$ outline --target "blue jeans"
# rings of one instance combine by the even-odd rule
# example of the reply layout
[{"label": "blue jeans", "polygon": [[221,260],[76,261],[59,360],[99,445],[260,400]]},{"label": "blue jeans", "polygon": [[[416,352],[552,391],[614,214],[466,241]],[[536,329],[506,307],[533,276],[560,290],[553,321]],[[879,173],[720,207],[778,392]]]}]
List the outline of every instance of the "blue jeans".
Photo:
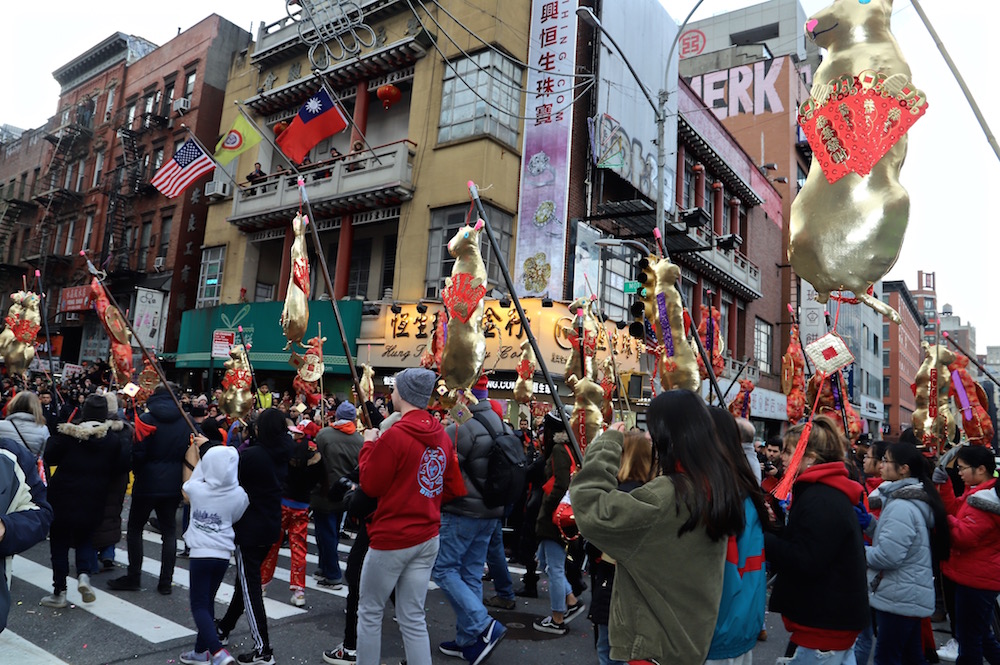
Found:
[{"label": "blue jeans", "polygon": [[451,604],[456,615],[456,643],[461,647],[471,646],[492,621],[482,602],[482,576],[490,539],[499,520],[495,518],[475,518],[441,512],[440,545],[432,575],[433,580],[439,585]]},{"label": "blue jeans", "polygon": [[198,631],[195,643],[195,651],[200,652],[207,650],[214,654],[222,648],[214,622],[215,597],[229,566],[229,559],[207,558],[190,558],[190,583],[189,592],[191,613]]},{"label": "blue jeans", "polygon": [[814,649],[810,649],[798,646],[794,655],[787,665],[856,665],[856,662],[853,649],[849,649],[840,651],[821,651]]},{"label": "blue jeans", "polygon": [[959,651],[956,665],[980,665],[984,659],[992,665],[1000,665],[1000,647],[991,627],[997,592],[972,588],[959,584],[955,584],[955,621],[956,631],[955,636],[959,646]]},{"label": "blue jeans", "polygon": [[608,625],[604,624],[596,624],[597,632],[597,640],[596,647],[598,655],[598,659],[599,665],[627,665],[622,661],[610,659],[609,629]]},{"label": "blue jeans", "polygon": [[853,648],[854,650],[857,665],[867,665],[873,649],[874,637],[873,629],[870,623],[858,636]]},{"label": "blue jeans", "polygon": [[903,616],[876,609],[876,619],[878,631],[878,639],[875,644],[875,665],[922,665],[926,663],[921,638],[921,618]]},{"label": "blue jeans", "polygon": [[567,597],[571,592],[571,588],[566,578],[565,572],[566,554],[564,545],[560,542],[548,539],[541,539],[539,543],[537,554],[540,570],[546,570],[549,581],[549,588],[550,604],[552,612],[566,613],[567,605]]},{"label": "blue jeans", "polygon": [[497,518],[495,527],[488,546],[486,563],[497,596],[503,599],[511,600],[515,599],[513,584],[508,568],[505,554],[501,521]]},{"label": "blue jeans", "polygon": [[343,578],[338,554],[339,540],[339,531],[342,518],[342,513],[328,513],[314,510],[313,515],[319,560],[319,572],[329,580],[339,581]]}]

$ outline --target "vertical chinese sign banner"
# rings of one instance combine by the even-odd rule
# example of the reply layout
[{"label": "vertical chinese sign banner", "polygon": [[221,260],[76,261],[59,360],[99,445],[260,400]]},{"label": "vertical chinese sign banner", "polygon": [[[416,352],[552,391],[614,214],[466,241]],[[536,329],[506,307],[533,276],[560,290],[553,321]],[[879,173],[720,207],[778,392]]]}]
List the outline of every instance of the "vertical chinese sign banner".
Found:
[{"label": "vertical chinese sign banner", "polygon": [[533,67],[528,73],[519,203],[515,274],[515,288],[520,296],[547,295],[560,300],[563,295],[572,124],[577,20],[575,13],[576,3],[569,0],[533,0],[527,63]]}]

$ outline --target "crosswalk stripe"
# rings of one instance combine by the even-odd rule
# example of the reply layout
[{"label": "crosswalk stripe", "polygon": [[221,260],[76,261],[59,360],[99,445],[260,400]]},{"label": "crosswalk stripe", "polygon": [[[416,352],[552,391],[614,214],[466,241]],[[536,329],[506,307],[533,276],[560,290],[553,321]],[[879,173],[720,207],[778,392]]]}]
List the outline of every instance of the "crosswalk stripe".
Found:
[{"label": "crosswalk stripe", "polygon": [[[268,598],[264,598],[266,616],[270,619],[280,619],[305,613],[305,610]],[[174,584],[190,590],[190,571],[175,565],[172,580]],[[228,605],[232,600],[235,590],[233,585],[224,582],[220,586],[216,596],[216,602]],[[158,578],[160,572],[160,562],[144,555],[142,566],[142,571]],[[129,560],[127,551],[116,548],[116,560],[127,566]]]},{"label": "crosswalk stripe", "polygon": [[25,665],[68,665],[67,663],[7,629],[0,636],[0,663],[21,663]]},{"label": "crosswalk stripe", "polygon": [[[82,609],[124,629],[151,643],[159,643],[194,635],[195,631],[174,622],[95,587],[96,599],[93,603],[84,603],[77,590],[75,578],[67,577],[67,600]],[[21,556],[14,556],[14,576],[34,586],[47,591],[51,590],[52,574],[49,568]]]}]

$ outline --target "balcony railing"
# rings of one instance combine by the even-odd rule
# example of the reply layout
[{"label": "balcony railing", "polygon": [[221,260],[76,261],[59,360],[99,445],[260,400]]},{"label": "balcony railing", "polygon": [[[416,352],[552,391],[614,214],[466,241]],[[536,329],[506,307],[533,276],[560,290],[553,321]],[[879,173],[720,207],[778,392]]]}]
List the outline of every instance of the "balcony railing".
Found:
[{"label": "balcony railing", "polygon": [[[415,144],[407,139],[359,153],[301,167],[309,199],[316,211],[359,210],[378,207],[379,203],[409,199],[413,191],[412,168]],[[245,230],[255,230],[267,227],[269,214],[297,208],[301,202],[295,174],[271,174],[263,179],[241,184],[234,197],[231,221]]]},{"label": "balcony railing", "polygon": [[[696,255],[733,279],[757,294],[761,294],[761,282],[760,269],[743,254],[737,250],[724,250],[717,248],[710,251],[702,252]],[[702,244],[715,244],[717,237],[711,229],[701,226],[688,229],[688,235]]]}]

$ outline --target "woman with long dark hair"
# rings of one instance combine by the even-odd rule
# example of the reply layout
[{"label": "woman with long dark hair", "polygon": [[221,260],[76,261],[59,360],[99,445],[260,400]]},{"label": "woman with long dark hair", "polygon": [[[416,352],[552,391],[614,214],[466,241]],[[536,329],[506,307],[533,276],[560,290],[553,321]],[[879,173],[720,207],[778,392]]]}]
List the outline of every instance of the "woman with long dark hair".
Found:
[{"label": "woman with long dark hair", "polygon": [[705,404],[696,393],[674,389],[654,397],[647,410],[647,424],[657,456],[657,477],[630,493],[617,491],[625,426],[619,422],[588,446],[584,463],[570,487],[576,521],[583,535],[617,562],[609,625],[610,657],[626,661],[654,660],[661,663],[703,663],[708,653],[721,599],[724,561],[728,537],[743,532],[745,519],[737,468],[723,450]]},{"label": "woman with long dark hair", "polygon": [[938,557],[947,558],[950,544],[947,516],[943,503],[932,483],[925,460],[916,447],[908,443],[891,443],[886,449],[880,469],[883,482],[869,499],[872,505],[880,504],[881,512],[870,547],[865,550],[868,567],[869,603],[874,610],[878,637],[875,643],[875,665],[895,663],[923,663],[924,657],[921,636],[921,619],[932,615],[935,608],[935,594],[932,570],[932,550]]},{"label": "woman with long dark hair", "polygon": [[764,568],[764,541],[763,526],[770,521],[763,492],[758,484],[744,453],[737,422],[730,412],[717,406],[710,406],[709,410],[724,452],[737,470],[736,479],[742,498],[746,525],[740,533],[729,536],[719,614],[706,663],[724,663],[738,665],[752,661],[752,652],[764,623],[766,596],[766,572]]},{"label": "woman with long dark hair", "polygon": [[[798,474],[792,487],[792,500],[785,528],[779,534],[765,533],[766,560],[777,574],[770,601],[770,610],[780,613],[797,649],[790,663],[813,664],[821,659],[828,665],[855,664],[853,646],[858,636],[870,623],[865,573],[866,569],[863,539],[855,508],[862,496],[862,486],[849,478],[846,463],[847,441],[828,417],[820,416],[812,420],[806,441],[799,442],[806,426],[798,425],[785,432],[782,457],[787,473]],[[797,446],[804,446],[804,453],[796,469],[790,466]]]}]

